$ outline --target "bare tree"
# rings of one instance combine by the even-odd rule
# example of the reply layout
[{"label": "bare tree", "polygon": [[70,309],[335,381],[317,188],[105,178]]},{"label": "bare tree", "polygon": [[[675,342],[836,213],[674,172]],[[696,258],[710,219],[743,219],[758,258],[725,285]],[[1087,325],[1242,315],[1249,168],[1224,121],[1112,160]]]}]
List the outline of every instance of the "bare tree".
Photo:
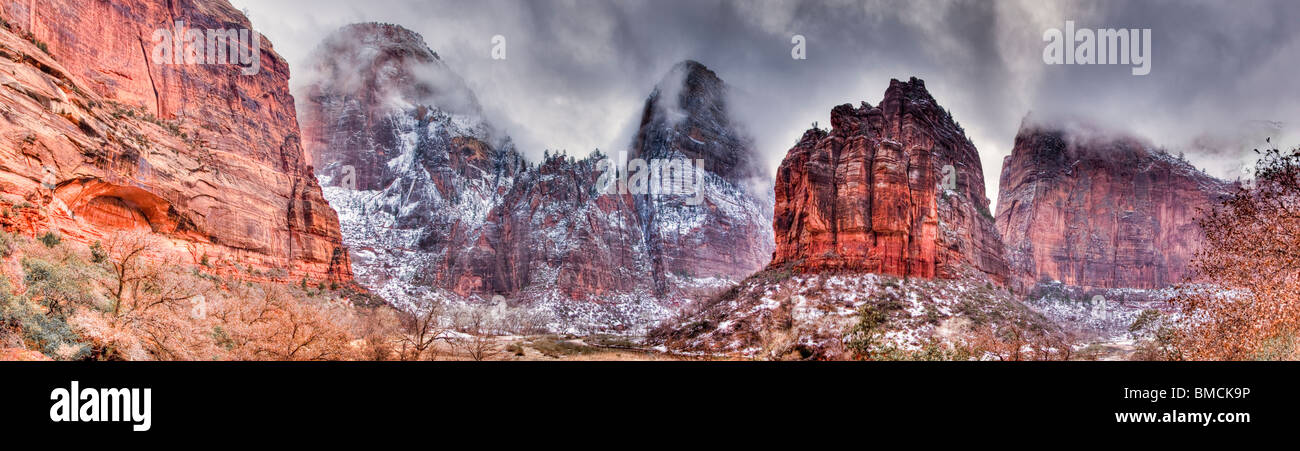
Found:
[{"label": "bare tree", "polygon": [[488,310],[482,307],[474,306],[456,316],[457,329],[464,334],[455,338],[452,343],[473,360],[478,361],[488,360],[499,355],[502,351],[492,333],[492,319]]},{"label": "bare tree", "polygon": [[248,331],[249,350],[252,358],[259,359],[269,358],[276,360],[325,360],[340,359],[347,356],[346,349],[349,337],[341,324],[341,320],[333,316],[336,312],[327,307],[320,307],[294,299],[284,293],[280,287],[270,286],[265,288],[265,293],[261,301],[245,312],[244,318],[251,327]]},{"label": "bare tree", "polygon": [[402,349],[400,353],[403,360],[423,360],[426,356],[430,359],[437,359],[435,341],[447,338],[448,328],[442,326],[442,320],[445,309],[443,303],[431,300],[417,312],[410,314],[403,319]]},{"label": "bare tree", "polygon": [[177,264],[164,256],[156,255],[159,250],[157,239],[146,231],[113,233],[104,243],[104,264],[109,272],[108,280],[102,282],[112,303],[110,312],[115,321],[160,307],[174,308],[193,299],[199,291],[172,272],[179,270]]},{"label": "bare tree", "polygon": [[396,352],[399,358],[404,358],[404,354],[394,349],[394,337],[398,336],[400,340],[398,314],[392,307],[381,306],[362,310],[359,314],[359,331],[364,346],[360,353],[362,358],[377,361],[389,360]]},{"label": "bare tree", "polygon": [[188,360],[202,347],[203,335],[191,333],[202,328],[195,325],[203,320],[191,318],[191,310],[195,301],[201,302],[205,282],[189,277],[171,256],[161,250],[157,237],[145,231],[117,232],[92,245],[92,260],[103,269],[96,278],[109,303],[103,314],[104,324],[96,324],[86,317],[83,327],[97,331],[97,336],[103,338],[100,352],[111,358],[138,358],[143,356],[135,350],[148,351],[154,358],[172,360]]}]

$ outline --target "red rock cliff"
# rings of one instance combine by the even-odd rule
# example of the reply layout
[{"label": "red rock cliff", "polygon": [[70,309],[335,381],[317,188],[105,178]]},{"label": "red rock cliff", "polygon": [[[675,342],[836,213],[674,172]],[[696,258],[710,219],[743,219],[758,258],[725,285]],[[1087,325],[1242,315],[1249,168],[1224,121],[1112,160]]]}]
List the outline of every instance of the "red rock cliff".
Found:
[{"label": "red rock cliff", "polygon": [[[985,187],[977,150],[947,112],[935,102],[920,79],[903,82],[892,80],[879,107],[840,105],[831,110],[831,130],[810,129],[789,152],[776,174],[774,229],[777,243],[772,266],[792,264],[805,271],[836,270],[862,271],[914,277],[957,277],[962,267],[974,267],[1000,282],[1006,280],[1007,267],[984,193]],[[948,171],[952,185],[943,185]]]},{"label": "red rock cliff", "polygon": [[168,237],[178,250],[213,264],[268,269],[287,278],[351,280],[335,214],[323,198],[301,148],[287,64],[264,39],[260,40],[259,72],[249,75],[233,64],[161,64],[153,59],[154,31],[173,28],[177,20],[194,29],[250,29],[249,21],[225,0],[175,0],[164,2],[141,0],[44,0],[3,2],[0,12],[10,25],[0,32],[1,105],[5,108],[0,124],[0,191],[9,204],[31,203],[43,212],[24,228],[57,230],[79,241],[92,241],[119,229],[147,229]]},{"label": "red rock cliff", "polygon": [[1008,258],[1016,284],[1025,288],[1041,281],[1054,280],[1079,287],[1156,289],[1181,281],[1187,270],[1188,263],[1204,239],[1195,219],[1230,185],[1195,169],[1187,162],[1139,140],[1098,131],[1068,131],[1064,128],[1029,125],[1027,120],[1016,137],[1013,153],[1005,159],[1001,177],[997,224],[1008,251]]}]

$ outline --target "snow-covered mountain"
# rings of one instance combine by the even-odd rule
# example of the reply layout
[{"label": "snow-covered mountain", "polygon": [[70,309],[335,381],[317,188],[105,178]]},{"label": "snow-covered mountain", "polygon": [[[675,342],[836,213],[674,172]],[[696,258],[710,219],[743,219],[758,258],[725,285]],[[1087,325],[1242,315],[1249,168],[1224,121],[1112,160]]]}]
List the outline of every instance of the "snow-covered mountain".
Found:
[{"label": "snow-covered mountain", "polygon": [[724,84],[702,64],[680,63],[650,95],[638,137],[624,156],[647,159],[705,161],[698,193],[644,193],[599,187],[615,170],[610,163],[625,160],[597,151],[584,158],[549,154],[539,163],[528,162],[483,118],[477,99],[462,80],[413,32],[390,24],[349,25],[325,40],[313,56],[311,81],[299,95],[305,142],[328,201],[338,211],[345,243],[350,247],[357,281],[396,305],[411,309],[430,301],[473,303],[500,297],[511,307],[528,312],[532,327],[554,331],[641,330],[667,316],[676,307],[725,288],[764,266],[771,254],[771,201],[752,193],[764,178],[748,140],[731,125],[726,112]]},{"label": "snow-covered mountain", "polygon": [[420,35],[396,26],[381,24],[349,25],[326,39],[315,52],[306,92],[300,94],[305,145],[330,203],[339,213],[345,242],[351,246],[358,282],[401,306],[428,295],[429,287],[459,288],[466,293],[473,279],[449,272],[429,273],[428,268],[455,265],[455,258],[465,251],[450,246],[483,240],[484,221],[525,164],[508,139],[498,139],[482,118],[478,102],[462,80],[425,45]]}]

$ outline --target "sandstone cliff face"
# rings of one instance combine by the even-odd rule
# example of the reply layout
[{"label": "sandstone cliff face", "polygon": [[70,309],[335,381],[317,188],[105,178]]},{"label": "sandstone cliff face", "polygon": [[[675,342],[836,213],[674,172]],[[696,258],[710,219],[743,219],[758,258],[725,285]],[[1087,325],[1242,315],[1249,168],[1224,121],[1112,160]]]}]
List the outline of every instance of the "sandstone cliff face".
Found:
[{"label": "sandstone cliff face", "polygon": [[265,41],[260,42],[260,72],[246,76],[237,65],[160,64],[152,59],[155,30],[172,29],[178,20],[196,29],[250,29],[247,19],[224,0],[142,1],[44,0],[36,2],[4,2],[0,10],[10,27],[0,32],[3,118],[0,122],[0,190],[9,204],[32,204],[40,211],[23,228],[28,233],[49,228],[81,241],[92,241],[120,229],[146,229],[171,238],[175,248],[198,263],[202,258],[219,267],[255,267],[288,278],[351,280],[350,270],[335,214],[326,203],[302,152],[293,101],[288,89],[288,66]]},{"label": "sandstone cliff face", "polygon": [[[934,101],[920,79],[905,81],[892,80],[881,103],[874,107],[864,102],[857,109],[847,104],[835,107],[831,114],[831,130],[810,129],[790,151],[777,172],[774,228],[777,242],[772,266],[792,265],[803,271],[846,270],[925,278],[958,276],[963,267],[974,267],[999,282],[1007,280],[1007,266],[984,192],[985,188],[978,152],[949,114]],[[952,185],[944,186],[944,177],[950,172]]]},{"label": "sandstone cliff face", "polygon": [[[600,192],[596,185],[607,168],[598,162],[618,157],[597,152],[580,159],[552,153],[539,163],[525,162],[511,142],[482,118],[479,105],[465,83],[414,33],[392,24],[349,25],[324,41],[314,56],[310,83],[300,97],[306,148],[311,152],[327,198],[340,213],[344,240],[352,249],[357,280],[399,306],[412,306],[433,297],[470,302],[501,295],[513,305],[535,308],[554,318],[547,326],[554,330],[626,329],[649,325],[695,294],[724,287],[729,277],[737,280],[762,267],[770,253],[770,238],[762,239],[769,220],[756,198],[741,191],[739,177],[753,170],[726,172],[732,162],[748,162],[749,148],[726,120],[723,105],[711,100],[689,113],[669,121],[652,96],[632,158],[702,158],[732,179],[708,171],[701,205],[686,205],[680,196]],[[721,100],[722,82],[700,65],[694,76],[709,75],[707,91]],[[698,92],[682,88],[689,78],[685,72],[671,76],[673,92]],[[696,101],[694,93],[681,101]]]},{"label": "sandstone cliff face", "polygon": [[632,199],[625,195],[600,195],[593,188],[599,175],[596,165],[599,154],[589,158],[571,161],[562,155],[551,156],[523,173],[498,207],[492,211],[492,229],[493,257],[504,270],[493,273],[492,286],[502,292],[518,293],[528,289],[536,296],[547,290],[555,290],[570,299],[595,300],[621,293],[630,293],[645,289],[650,283],[649,273],[645,270],[649,264]]},{"label": "sandstone cliff face", "polygon": [[1029,287],[1044,281],[1057,281],[1078,287],[1156,289],[1182,281],[1189,262],[1204,240],[1196,220],[1201,209],[1207,209],[1230,185],[1195,169],[1189,163],[1134,138],[1117,137],[1101,131],[1068,131],[1063,127],[1031,125],[1028,118],[1017,135],[1012,155],[1006,158],[1002,170],[997,221],[1017,287]]}]

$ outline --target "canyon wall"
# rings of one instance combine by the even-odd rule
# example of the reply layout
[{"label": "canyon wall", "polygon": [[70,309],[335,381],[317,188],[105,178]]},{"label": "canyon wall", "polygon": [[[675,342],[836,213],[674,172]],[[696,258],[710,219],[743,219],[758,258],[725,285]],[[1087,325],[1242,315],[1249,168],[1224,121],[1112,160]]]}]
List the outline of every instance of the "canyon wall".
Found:
[{"label": "canyon wall", "polygon": [[224,0],[145,1],[45,0],[0,3],[0,11],[9,26],[0,35],[3,118],[0,122],[0,192],[8,205],[35,207],[18,226],[27,234],[49,229],[88,243],[120,230],[148,230],[161,235],[193,261],[231,268],[255,268],[286,280],[301,277],[347,282],[351,279],[347,253],[342,245],[336,215],[325,201],[301,148],[287,64],[260,36],[257,55],[260,69],[254,75],[233,64],[169,64],[154,60],[155,31],[174,29],[177,21],[196,29],[250,29],[248,19]]},{"label": "canyon wall", "polygon": [[1083,288],[1119,288],[1158,289],[1184,280],[1189,263],[1204,240],[1196,219],[1231,186],[1198,170],[1188,162],[1136,138],[1088,128],[1037,125],[1027,118],[1016,138],[1012,154],[1003,161],[997,218],[998,230],[1007,247],[1007,254],[1015,284],[1023,288],[1051,280]]}]

